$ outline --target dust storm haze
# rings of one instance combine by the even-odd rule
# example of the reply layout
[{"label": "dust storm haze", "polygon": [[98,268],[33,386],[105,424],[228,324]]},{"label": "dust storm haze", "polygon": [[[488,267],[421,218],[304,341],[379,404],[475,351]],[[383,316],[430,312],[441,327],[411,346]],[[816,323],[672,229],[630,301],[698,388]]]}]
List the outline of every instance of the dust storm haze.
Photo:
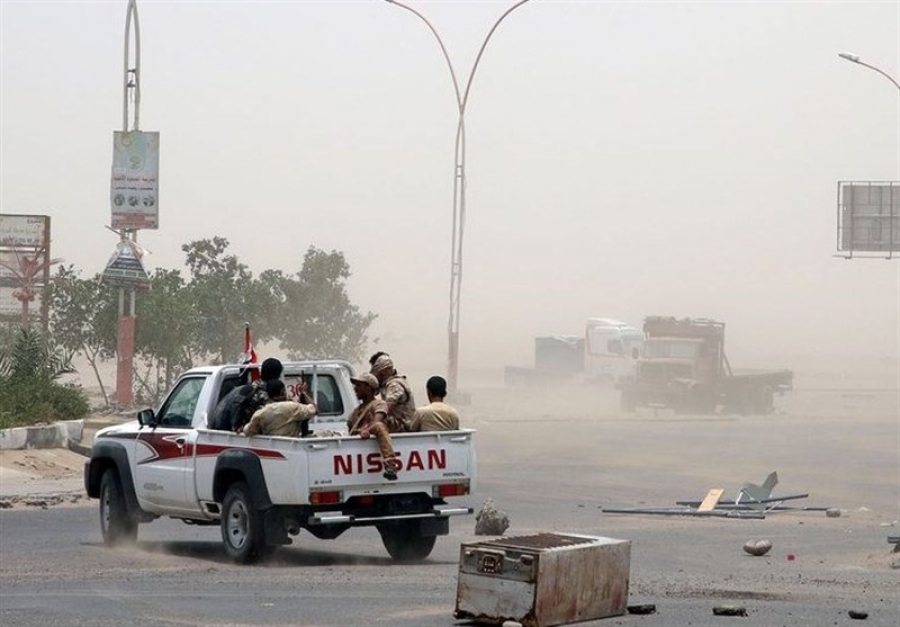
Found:
[{"label": "dust storm haze", "polygon": [[[900,371],[900,272],[897,260],[835,258],[837,180],[900,180],[899,91],[876,73],[838,58],[837,52],[852,52],[895,77],[900,75],[900,4],[893,2],[667,3],[531,1],[507,17],[490,40],[472,86],[466,114],[468,183],[461,313],[460,371],[462,388],[500,380],[504,364],[530,365],[536,335],[582,333],[586,317],[610,316],[637,325],[649,314],[716,318],[728,323],[728,354],[735,365],[794,368],[798,385],[816,378],[896,388]],[[160,131],[160,230],[140,232],[149,267],[183,267],[182,243],[221,234],[255,273],[271,267],[295,272],[308,245],[344,251],[354,273],[348,287],[355,303],[380,315],[371,333],[405,371],[420,376],[445,371],[456,105],[449,73],[434,37],[417,17],[386,2],[141,2],[141,129]],[[101,270],[116,242],[108,224],[112,132],[121,129],[125,1],[114,2],[2,2],[0,8],[0,212],[50,214],[53,221],[53,253],[90,275]],[[512,2],[411,2],[438,29],[463,84],[487,30]]]}]

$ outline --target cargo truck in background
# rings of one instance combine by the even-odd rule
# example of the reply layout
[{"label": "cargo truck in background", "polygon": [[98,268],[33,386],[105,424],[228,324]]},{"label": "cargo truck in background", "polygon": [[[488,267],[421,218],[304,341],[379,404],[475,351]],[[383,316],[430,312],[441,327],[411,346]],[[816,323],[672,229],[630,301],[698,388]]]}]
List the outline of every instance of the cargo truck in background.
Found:
[{"label": "cargo truck in background", "polygon": [[534,367],[521,367],[507,366],[504,373],[506,386],[525,386],[569,383],[612,387],[633,377],[635,364],[645,337],[640,329],[610,318],[589,318],[586,322],[584,335],[557,335],[535,337]]},{"label": "cargo truck in background", "polygon": [[634,378],[617,384],[621,392],[621,404],[623,411],[634,411],[638,406],[667,407],[681,413],[712,413],[720,410],[732,413],[751,414],[765,414],[773,411],[775,395],[792,389],[793,373],[789,370],[733,371],[725,353],[725,324],[707,319],[698,319],[651,316],[643,321],[644,341]]}]

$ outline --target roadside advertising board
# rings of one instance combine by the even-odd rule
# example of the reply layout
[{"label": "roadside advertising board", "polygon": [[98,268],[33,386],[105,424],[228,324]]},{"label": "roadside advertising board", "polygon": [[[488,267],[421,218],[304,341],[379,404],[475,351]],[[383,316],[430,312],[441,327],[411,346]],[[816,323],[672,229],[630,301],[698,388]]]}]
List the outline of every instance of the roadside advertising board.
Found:
[{"label": "roadside advertising board", "polygon": [[838,200],[838,249],[843,252],[887,253],[889,258],[893,253],[900,252],[900,182],[851,182],[843,181],[839,183]]},{"label": "roadside advertising board", "polygon": [[17,248],[38,248],[45,244],[48,217],[41,215],[19,215],[5,214],[0,216],[0,247]]},{"label": "roadside advertising board", "polygon": [[111,228],[118,230],[157,229],[159,225],[158,213],[159,195],[158,177],[159,165],[159,132],[133,131],[129,132],[115,131],[111,181],[110,201],[112,214]]}]

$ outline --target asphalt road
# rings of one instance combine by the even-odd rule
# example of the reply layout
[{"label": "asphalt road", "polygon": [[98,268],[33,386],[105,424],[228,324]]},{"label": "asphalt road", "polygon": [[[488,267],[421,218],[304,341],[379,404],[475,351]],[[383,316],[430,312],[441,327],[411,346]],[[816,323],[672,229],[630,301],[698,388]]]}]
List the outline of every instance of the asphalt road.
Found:
[{"label": "asphalt road", "polygon": [[[900,610],[900,554],[892,554],[885,538],[900,534],[900,410],[897,392],[799,392],[782,403],[784,413],[763,417],[681,416],[643,412],[633,416],[618,415],[612,395],[579,390],[514,396],[504,391],[475,393],[473,406],[462,408],[465,422],[478,429],[479,483],[473,506],[490,496],[512,519],[507,535],[568,531],[632,540],[630,603],[655,603],[659,612],[646,616],[629,615],[581,624],[585,625],[898,625]],[[217,528],[197,528],[166,519],[142,526],[136,547],[110,550],[100,544],[95,501],[91,504],[0,512],[0,625],[160,625],[452,626],[468,624],[453,619],[460,542],[475,542],[473,518],[451,520],[451,536],[440,538],[431,558],[418,566],[392,564],[373,529],[352,530],[335,541],[322,541],[304,533],[262,565],[235,566],[226,559]],[[828,518],[820,511],[779,512],[761,521],[605,514],[601,507],[666,507],[678,499],[700,499],[711,487],[722,487],[732,499],[744,481],[760,482],[773,469],[782,479],[774,493],[810,493],[805,505],[841,508],[841,518]],[[740,547],[750,538],[768,538],[775,546],[765,557],[748,557]],[[713,617],[713,606],[733,602],[747,607],[747,618]],[[848,618],[851,608],[870,613],[865,623]]]}]

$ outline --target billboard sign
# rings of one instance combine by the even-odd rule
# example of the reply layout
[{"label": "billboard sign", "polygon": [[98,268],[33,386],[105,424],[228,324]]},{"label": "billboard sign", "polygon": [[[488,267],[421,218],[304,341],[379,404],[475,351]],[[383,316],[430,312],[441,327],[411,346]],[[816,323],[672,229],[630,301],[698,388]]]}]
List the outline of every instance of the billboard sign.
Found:
[{"label": "billboard sign", "polygon": [[46,244],[46,228],[48,217],[41,215],[20,215],[2,214],[0,218],[0,247],[21,248],[38,248]]},{"label": "billboard sign", "polygon": [[851,182],[843,181],[838,183],[838,250],[851,255],[856,252],[869,253],[886,253],[889,258],[900,251],[900,182]]},{"label": "billboard sign", "polygon": [[11,282],[16,285],[21,281],[25,273],[25,267],[34,256],[34,253],[21,252],[17,250],[0,250],[0,282]]},{"label": "billboard sign", "polygon": [[127,132],[115,131],[114,142],[110,198],[112,215],[111,228],[119,230],[158,229],[158,207],[159,133],[136,131]]}]

